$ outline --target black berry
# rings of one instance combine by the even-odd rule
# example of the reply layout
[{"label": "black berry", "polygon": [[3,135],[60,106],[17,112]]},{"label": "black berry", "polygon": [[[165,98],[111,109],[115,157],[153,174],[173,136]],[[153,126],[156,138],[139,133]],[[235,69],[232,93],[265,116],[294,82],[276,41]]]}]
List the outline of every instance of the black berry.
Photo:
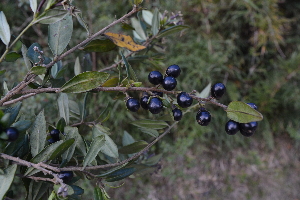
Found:
[{"label": "black berry", "polygon": [[158,97],[154,97],[150,99],[148,106],[149,111],[153,114],[157,114],[161,112],[163,108],[163,105],[161,99],[157,98]]},{"label": "black berry", "polygon": [[155,85],[161,84],[163,79],[163,75],[158,71],[153,71],[149,73],[148,78],[149,82]]},{"label": "black berry", "polygon": [[254,103],[247,103],[250,107],[256,110],[258,109],[257,105]]},{"label": "black berry", "polygon": [[148,104],[149,96],[145,95],[140,99],[140,103],[141,107],[145,109],[146,110],[148,110]]},{"label": "black berry", "polygon": [[254,122],[246,123],[241,123],[240,122],[239,127],[241,134],[247,137],[248,137],[254,134],[257,128],[258,124],[255,120]]},{"label": "black berry", "polygon": [[177,84],[177,82],[175,78],[170,76],[167,76],[163,79],[162,84],[163,88],[168,91],[170,91],[174,89],[175,89],[175,88]]},{"label": "black berry", "polygon": [[182,93],[178,94],[177,98],[177,102],[179,106],[183,108],[187,108],[187,107],[191,106],[191,105],[193,101],[193,99],[188,93],[184,92],[180,92]]},{"label": "black berry", "polygon": [[7,133],[8,139],[6,139],[10,142],[15,141],[17,140],[19,135],[19,131],[15,128],[14,127],[10,127],[6,129],[5,128],[6,135]]},{"label": "black berry", "polygon": [[198,123],[199,124],[202,126],[207,126],[211,120],[211,116],[209,112],[205,110],[201,109],[200,110],[197,114],[196,116],[196,120]]},{"label": "black berry", "polygon": [[180,67],[177,65],[172,65],[168,67],[166,71],[166,75],[176,78],[177,77],[180,75],[181,71]]},{"label": "black berry", "polygon": [[72,180],[73,176],[73,172],[71,171],[63,171],[58,174],[58,178],[62,179],[64,183],[68,183]]},{"label": "black berry", "polygon": [[55,141],[59,141],[59,137],[60,131],[58,129],[54,129],[50,131],[50,135],[52,139],[53,138]]},{"label": "black berry", "polygon": [[163,92],[153,91],[152,92],[153,94],[157,96],[163,97]]},{"label": "black berry", "polygon": [[225,124],[225,130],[228,135],[235,135],[239,130],[239,123],[231,120],[230,120]]},{"label": "black berry", "polygon": [[182,117],[182,111],[180,109],[176,108],[172,110],[174,119],[176,121],[180,121]]},{"label": "black berry", "polygon": [[140,104],[138,100],[133,98],[129,98],[126,103],[126,105],[127,109],[133,112],[137,112],[140,106]]},{"label": "black berry", "polygon": [[51,138],[47,141],[51,144],[56,142],[60,140],[56,140],[52,138]]},{"label": "black berry", "polygon": [[222,83],[218,83],[214,84],[211,88],[211,96],[217,99],[220,99],[224,94],[226,90],[226,89],[225,85]]}]

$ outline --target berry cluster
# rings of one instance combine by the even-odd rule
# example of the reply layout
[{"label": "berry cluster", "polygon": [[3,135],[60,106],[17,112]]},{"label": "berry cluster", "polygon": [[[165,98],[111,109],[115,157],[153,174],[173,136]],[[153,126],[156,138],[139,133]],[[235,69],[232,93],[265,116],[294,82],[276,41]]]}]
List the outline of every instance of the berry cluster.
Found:
[{"label": "berry cluster", "polygon": [[52,137],[47,141],[51,144],[54,143],[60,140],[59,134],[60,136],[60,131],[58,129],[54,129],[52,130],[51,130],[49,135]]},{"label": "berry cluster", "polygon": [[[225,130],[227,134],[231,135],[235,135],[238,131],[244,136],[248,137],[252,136],[255,132],[257,128],[258,124],[258,122],[254,121],[255,122],[245,123],[239,123],[232,120],[230,120],[226,123],[225,128]],[[256,110],[257,110],[257,106],[253,103],[247,103],[249,106]]]}]

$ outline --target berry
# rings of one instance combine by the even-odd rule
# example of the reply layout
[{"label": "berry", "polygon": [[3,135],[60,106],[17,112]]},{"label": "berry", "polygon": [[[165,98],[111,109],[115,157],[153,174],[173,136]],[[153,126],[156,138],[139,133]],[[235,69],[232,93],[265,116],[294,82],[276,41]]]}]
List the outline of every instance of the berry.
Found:
[{"label": "berry", "polygon": [[149,96],[145,95],[140,99],[140,103],[141,107],[145,109],[146,110],[148,110],[148,104]]},{"label": "berry", "polygon": [[250,107],[256,110],[258,109],[257,105],[254,103],[247,103]]},{"label": "berry", "polygon": [[157,96],[163,97],[163,92],[153,91],[151,92]]},{"label": "berry", "polygon": [[177,65],[172,65],[168,67],[166,71],[166,73],[167,75],[175,78],[179,76],[181,72],[181,70],[179,66]]},{"label": "berry", "polygon": [[8,137],[7,141],[8,140],[10,142],[15,141],[17,140],[19,135],[19,131],[15,128],[14,127],[10,127],[4,130],[6,133]]},{"label": "berry", "polygon": [[55,141],[59,141],[59,137],[60,131],[58,129],[54,129],[50,131],[50,135],[52,139],[53,138]]},{"label": "berry", "polygon": [[149,111],[153,114],[157,114],[161,112],[163,108],[163,106],[162,102],[159,98],[155,97],[154,97],[150,99],[148,106]]},{"label": "berry", "polygon": [[193,102],[193,98],[188,94],[185,92],[180,92],[182,93],[178,94],[177,98],[177,102],[179,106],[183,108],[187,108],[187,107],[191,106],[192,102]]},{"label": "berry", "polygon": [[174,89],[175,89],[175,88],[177,84],[177,82],[175,78],[170,76],[167,76],[163,79],[162,84],[163,88],[168,91],[170,91]]},{"label": "berry", "polygon": [[211,120],[211,116],[209,112],[202,108],[197,114],[196,116],[196,120],[198,123],[199,124],[202,126],[207,126]]},{"label": "berry", "polygon": [[240,122],[239,127],[241,134],[247,137],[252,136],[255,132],[257,128],[258,124],[255,120],[254,122],[246,123],[241,123]]},{"label": "berry", "polygon": [[149,82],[155,85],[161,84],[163,80],[163,75],[158,71],[153,71],[149,73],[148,78]]},{"label": "berry", "polygon": [[73,177],[73,172],[71,171],[63,171],[59,173],[58,176],[59,178],[63,180],[64,183],[67,183],[71,181]]},{"label": "berry", "polygon": [[133,112],[137,112],[140,106],[140,104],[138,100],[133,98],[129,98],[126,103],[126,105],[127,109]]},{"label": "berry", "polygon": [[56,140],[52,138],[51,138],[47,141],[51,144],[56,142],[60,140]]},{"label": "berry", "polygon": [[211,88],[211,96],[217,99],[220,99],[224,94],[226,90],[226,89],[225,85],[222,83],[218,83],[214,84]]},{"label": "berry", "polygon": [[174,119],[176,121],[180,121],[182,117],[182,111],[180,109],[176,108],[172,110]]},{"label": "berry", "polygon": [[225,130],[228,135],[235,135],[239,130],[239,123],[232,120],[230,120],[226,123],[225,128]]}]

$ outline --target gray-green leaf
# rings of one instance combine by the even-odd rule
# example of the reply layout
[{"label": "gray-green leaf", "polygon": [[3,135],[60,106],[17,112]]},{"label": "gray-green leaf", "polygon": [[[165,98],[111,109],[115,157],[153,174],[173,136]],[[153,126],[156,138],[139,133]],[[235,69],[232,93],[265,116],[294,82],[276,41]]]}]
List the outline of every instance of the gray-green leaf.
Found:
[{"label": "gray-green leaf", "polygon": [[5,58],[5,61],[8,62],[13,62],[17,60],[17,59],[23,57],[21,55],[15,52],[11,52],[7,54]]},{"label": "gray-green leaf", "polygon": [[37,9],[37,0],[29,0],[30,2],[30,6],[33,12],[35,13]]},{"label": "gray-green leaf", "polygon": [[6,170],[5,168],[5,173],[6,174],[0,175],[0,199],[3,199],[5,194],[6,194],[7,190],[9,189],[12,182],[14,178],[15,173],[17,168],[17,166],[16,164],[12,164],[14,165],[10,165]]},{"label": "gray-green leaf", "polygon": [[46,73],[47,72],[47,68],[46,68],[42,66],[35,66],[31,68],[31,73],[38,75],[41,75]]},{"label": "gray-green leaf", "polygon": [[153,15],[151,11],[146,10],[142,10],[142,16],[145,22],[151,26],[152,25],[152,21]]},{"label": "gray-green leaf", "polygon": [[117,46],[109,39],[97,39],[93,40],[85,46],[84,45],[83,51],[90,52],[98,52],[102,53],[103,52],[107,52],[112,50],[116,48]]},{"label": "gray-green leaf", "polygon": [[237,101],[232,101],[228,106],[226,110],[228,118],[229,118],[234,121],[241,123],[248,123],[254,121],[260,121],[263,119],[263,115],[259,112],[252,108],[250,106],[243,102]]},{"label": "gray-green leaf", "polygon": [[138,152],[145,148],[148,144],[147,142],[143,141],[137,141],[139,142],[135,142],[126,146],[121,147],[118,151],[120,152],[118,153],[125,154],[133,154]]},{"label": "gray-green leaf", "polygon": [[10,28],[8,22],[7,22],[5,14],[1,11],[0,12],[0,37],[3,43],[8,46],[8,45],[10,41],[11,36],[10,32]]},{"label": "gray-green leaf", "polygon": [[95,138],[94,138],[86,155],[84,159],[83,166],[84,167],[85,167],[91,163],[96,157],[103,146],[104,146],[105,142],[105,137],[106,136],[103,135],[99,136]]},{"label": "gray-green leaf", "polygon": [[187,28],[189,28],[189,26],[183,25],[176,25],[174,26],[173,26],[162,31],[160,31],[160,32],[157,36],[157,38],[161,38],[171,34],[176,33],[183,30]]},{"label": "gray-green leaf", "polygon": [[159,134],[157,130],[149,128],[139,128],[142,132],[151,135],[149,136],[158,137],[159,135]]},{"label": "gray-green leaf", "polygon": [[165,128],[169,125],[167,123],[163,121],[157,120],[141,119],[143,120],[137,120],[130,123],[133,124],[135,126],[143,128],[161,129]]},{"label": "gray-green leaf", "polygon": [[39,16],[38,16],[34,22],[35,23],[47,24],[51,24],[56,22],[64,18],[68,13],[68,11],[63,9],[49,9]]},{"label": "gray-green leaf", "polygon": [[66,124],[68,125],[69,123],[69,115],[70,117],[69,108],[69,102],[67,94],[63,93],[61,93],[57,101],[58,101],[58,105],[60,117],[65,119]]},{"label": "gray-green leaf", "polygon": [[61,90],[62,92],[71,93],[79,93],[88,91],[97,87],[104,83],[107,79],[108,79],[109,75],[108,73],[92,71],[88,72],[84,72],[74,77],[62,86]]},{"label": "gray-green leaf", "polygon": [[152,33],[154,36],[157,35],[158,31],[159,33],[160,25],[160,20],[158,8],[155,8],[153,15],[152,22],[152,28],[151,26]]}]

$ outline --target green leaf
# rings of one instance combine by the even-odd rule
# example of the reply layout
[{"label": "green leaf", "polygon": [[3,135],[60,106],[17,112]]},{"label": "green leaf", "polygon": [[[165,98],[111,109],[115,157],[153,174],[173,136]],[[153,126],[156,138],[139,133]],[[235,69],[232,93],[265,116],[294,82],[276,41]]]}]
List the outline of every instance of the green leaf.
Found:
[{"label": "green leaf", "polygon": [[74,72],[75,76],[76,76],[82,72],[81,66],[80,63],[79,57],[76,57],[74,68]]},{"label": "green leaf", "polygon": [[163,121],[155,120],[141,119],[143,120],[138,120],[131,122],[132,125],[143,128],[162,129],[168,127],[168,124],[167,123]]},{"label": "green leaf", "polygon": [[260,121],[263,119],[263,115],[259,112],[252,108],[250,106],[243,102],[237,101],[232,101],[228,106],[226,110],[228,118],[229,118],[234,121],[241,123],[248,123],[254,121]]},{"label": "green leaf", "polygon": [[44,110],[42,110],[37,116],[31,127],[28,132],[30,133],[30,139],[31,153],[33,157],[43,150],[45,144],[46,136],[47,138],[46,127],[46,123],[44,114]]},{"label": "green leaf", "polygon": [[171,34],[176,33],[183,30],[187,28],[189,28],[189,26],[183,25],[177,25],[173,26],[162,31],[161,30],[157,36],[157,38],[161,38]]},{"label": "green leaf", "polygon": [[68,13],[68,11],[63,9],[49,9],[43,13],[35,19],[34,23],[49,24],[51,24],[63,19]]},{"label": "green leaf", "polygon": [[158,34],[160,27],[160,20],[158,8],[155,8],[153,15],[152,22],[152,28],[151,26],[152,33],[154,36]]},{"label": "green leaf", "polygon": [[[33,43],[28,49],[27,54],[27,56],[32,63],[36,63],[40,62],[40,60],[39,56],[41,56],[38,52],[34,51],[34,47],[38,47],[39,50],[42,51],[42,47],[37,43]],[[45,59],[44,55],[43,57],[42,55],[42,59]]]},{"label": "green leaf", "polygon": [[36,13],[37,7],[37,0],[28,0],[30,1],[30,5],[31,9],[34,13]]},{"label": "green leaf", "polygon": [[71,187],[74,191],[74,195],[82,195],[84,193],[84,189],[81,188],[81,187],[74,185],[70,185]]},{"label": "green leaf", "polygon": [[85,167],[91,163],[96,157],[103,146],[104,146],[105,142],[105,137],[104,135],[100,135],[102,136],[95,137],[92,142],[88,151],[84,159],[83,166],[84,167]]},{"label": "green leaf", "polygon": [[108,182],[112,182],[121,180],[129,176],[135,172],[137,170],[134,168],[123,168],[125,169],[121,169],[114,172],[108,175],[105,180]]},{"label": "green leaf", "polygon": [[122,23],[122,29],[127,30],[135,30],[132,26],[126,23]]},{"label": "green leaf", "polygon": [[62,61],[58,61],[58,62],[54,64],[51,68],[51,75],[54,79],[58,79],[62,77],[65,70],[66,70],[65,67],[62,66]]},{"label": "green leaf", "polygon": [[39,181],[41,182],[37,182],[33,180],[32,179],[29,185],[28,194],[28,195],[27,199],[30,200],[38,200],[42,198],[42,197],[46,192],[50,186],[51,185],[45,182]]},{"label": "green leaf", "polygon": [[7,54],[5,58],[5,61],[9,62],[13,62],[17,60],[17,59],[23,57],[21,55],[15,52],[11,52]]},{"label": "green leaf", "polygon": [[3,171],[6,173],[2,175],[0,175],[0,199],[4,199],[4,197],[6,193],[10,187],[11,184],[15,176],[16,168],[17,170],[17,166],[18,165],[15,164],[11,165]]},{"label": "green leaf", "polygon": [[121,147],[118,151],[119,153],[124,154],[133,154],[138,152],[145,148],[148,144],[147,142],[143,141],[138,141],[136,142],[135,142],[126,146]]},{"label": "green leaf", "polygon": [[7,70],[0,70],[0,76],[3,75],[6,71]]},{"label": "green leaf", "polygon": [[135,142],[134,138],[126,131],[125,130],[122,138],[122,145],[125,146],[126,146]]},{"label": "green leaf", "polygon": [[11,125],[11,126],[16,128],[19,132],[23,132],[30,128],[30,127],[32,123],[30,120],[21,120],[19,121],[18,121]]},{"label": "green leaf", "polygon": [[95,187],[94,190],[94,200],[105,200],[104,195],[102,192],[102,191],[99,187]]},{"label": "green leaf", "polygon": [[21,108],[22,104],[23,103],[19,102],[15,105],[17,106],[6,108],[4,111],[5,115],[1,118],[1,122],[7,126],[5,127],[8,127],[15,122],[16,119],[18,115]]},{"label": "green leaf", "polygon": [[47,72],[47,68],[46,68],[42,66],[35,66],[31,68],[31,73],[38,75],[41,75],[46,73]]},{"label": "green leaf", "polygon": [[90,35],[88,28],[88,26],[86,22],[84,20],[82,16],[82,13],[80,12],[76,12],[75,14],[77,19],[81,26],[85,28],[87,32],[87,35]]},{"label": "green leaf", "polygon": [[210,92],[211,88],[211,83],[210,83],[200,92],[202,93],[197,93],[196,96],[201,98],[205,98],[209,97]]},{"label": "green leaf", "polygon": [[147,10],[142,10],[142,16],[144,20],[148,25],[152,26],[153,14],[151,11]]},{"label": "green leaf", "polygon": [[50,157],[49,156],[49,160],[52,160],[61,155],[76,141],[74,140],[76,139],[73,138],[69,139],[65,141],[57,147]]},{"label": "green leaf", "polygon": [[57,123],[56,128],[57,129],[62,133],[64,132],[64,129],[66,125],[65,119],[62,117],[62,119],[61,117]]},{"label": "green leaf", "polygon": [[110,170],[105,172],[105,173],[95,176],[98,177],[105,177],[114,172],[120,169],[125,167],[128,163],[128,162],[124,164],[116,167],[112,169],[110,169]]},{"label": "green leaf", "polygon": [[45,10],[48,10],[51,6],[55,5],[57,0],[48,0],[46,5]]},{"label": "green leaf", "polygon": [[81,119],[83,122],[87,114],[86,106],[87,104],[87,98],[89,93],[87,93],[89,92],[85,93],[84,100],[83,101],[83,105],[82,103],[80,111],[82,112],[80,112],[81,118]]},{"label": "green leaf", "polygon": [[120,52],[122,57],[122,59],[126,67],[127,77],[130,79],[135,81],[136,83],[138,80],[134,71],[131,66],[126,59],[122,52]]},{"label": "green leaf", "polygon": [[88,52],[98,52],[102,53],[103,52],[107,52],[112,50],[116,48],[117,46],[109,39],[96,39],[94,40],[93,40],[85,46],[82,50]]},{"label": "green leaf", "polygon": [[138,18],[132,17],[131,20],[132,25],[135,30],[135,31],[132,32],[136,34],[135,37],[136,37],[136,35],[140,38],[137,39],[144,40],[144,42],[147,38],[147,37],[143,29],[139,20],[136,19]]},{"label": "green leaf", "polygon": [[51,50],[54,55],[60,55],[64,50],[67,46],[71,39],[72,34],[73,30],[73,24],[72,15],[67,15],[61,20],[49,25],[48,32],[48,40],[49,46]]},{"label": "green leaf", "polygon": [[7,22],[5,14],[1,11],[0,12],[0,37],[3,43],[4,43],[7,47],[9,43],[11,38],[10,29],[8,22]]},{"label": "green leaf", "polygon": [[162,156],[162,154],[158,154],[158,155],[153,156],[148,159],[144,162],[145,165],[152,166],[157,164],[160,160]]},{"label": "green leaf", "polygon": [[66,124],[68,125],[69,123],[69,115],[70,117],[69,104],[68,95],[64,93],[61,93],[57,101],[58,101],[58,105],[60,117],[65,119]]},{"label": "green leaf", "polygon": [[26,46],[23,44],[22,43],[22,48],[21,49],[23,58],[26,66],[28,70],[31,68],[31,64],[28,57],[27,56],[27,51],[28,51]]},{"label": "green leaf", "polygon": [[141,4],[143,1],[144,0],[134,0],[134,4],[137,5]]},{"label": "green leaf", "polygon": [[88,72],[84,72],[74,77],[62,86],[61,90],[62,92],[71,93],[79,93],[88,91],[97,87],[104,83],[107,79],[108,79],[109,75],[108,73],[92,71]]},{"label": "green leaf", "polygon": [[159,135],[158,131],[154,129],[148,128],[139,128],[142,132],[148,134],[153,137],[158,137]]}]

